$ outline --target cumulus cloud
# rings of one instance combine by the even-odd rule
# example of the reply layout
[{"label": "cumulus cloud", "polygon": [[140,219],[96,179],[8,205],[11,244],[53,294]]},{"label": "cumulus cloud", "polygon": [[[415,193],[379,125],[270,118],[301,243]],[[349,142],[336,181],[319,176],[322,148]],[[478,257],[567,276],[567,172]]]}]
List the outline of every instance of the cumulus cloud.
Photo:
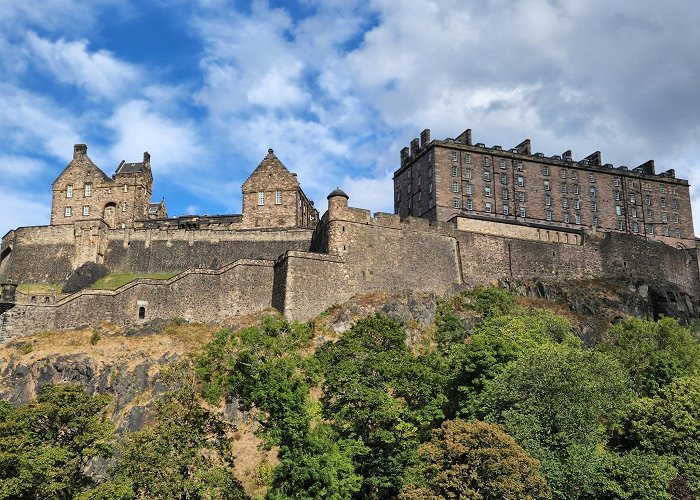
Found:
[{"label": "cumulus cloud", "polygon": [[35,195],[28,193],[23,193],[12,190],[7,187],[0,187],[0,199],[2,199],[2,210],[0,210],[0,236],[4,235],[10,230],[19,227],[41,225],[45,225],[49,223],[50,210],[50,201],[44,197],[37,198]]},{"label": "cumulus cloud", "polygon": [[29,33],[27,37],[28,46],[32,53],[32,60],[44,71],[48,72],[59,82],[84,88],[91,96],[115,99],[121,96],[137,87],[140,79],[139,70],[136,66],[120,60],[108,51],[102,50],[90,52],[88,48],[88,41],[82,40],[69,42],[63,39],[53,41],[40,37],[34,33]]}]

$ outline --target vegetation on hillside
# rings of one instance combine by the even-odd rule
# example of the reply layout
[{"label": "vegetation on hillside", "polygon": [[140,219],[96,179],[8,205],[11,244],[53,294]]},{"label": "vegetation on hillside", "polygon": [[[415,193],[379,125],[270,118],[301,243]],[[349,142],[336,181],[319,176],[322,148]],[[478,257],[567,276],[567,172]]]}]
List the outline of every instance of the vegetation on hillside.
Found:
[{"label": "vegetation on hillside", "polygon": [[[584,349],[569,320],[546,309],[520,307],[512,294],[500,289],[475,289],[439,304],[434,325],[419,338],[409,339],[399,323],[378,314],[358,321],[335,341],[326,341],[313,322],[300,325],[272,315],[249,327],[223,330],[199,352],[171,367],[163,377],[172,390],[159,399],[154,423],[117,441],[102,411],[109,401],[103,396],[88,396],[77,387],[45,386],[36,402],[18,408],[0,404],[0,498],[168,498],[235,499],[248,497],[233,473],[237,462],[232,450],[236,423],[225,420],[218,408],[231,401],[258,423],[262,446],[277,453],[278,462],[259,467],[270,499],[301,498],[423,499],[454,498],[656,499],[693,498],[700,493],[700,345],[696,331],[667,317],[654,322],[629,318],[611,327],[602,342]],[[112,466],[108,479],[94,480],[86,473],[92,463],[110,457]]]}]

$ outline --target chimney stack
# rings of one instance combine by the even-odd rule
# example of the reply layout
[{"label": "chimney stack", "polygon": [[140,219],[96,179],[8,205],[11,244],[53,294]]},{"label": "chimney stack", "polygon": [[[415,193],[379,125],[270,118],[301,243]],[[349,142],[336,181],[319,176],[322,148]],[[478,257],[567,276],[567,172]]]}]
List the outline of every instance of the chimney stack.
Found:
[{"label": "chimney stack", "polygon": [[422,148],[426,146],[430,141],[430,129],[426,129],[421,132],[420,137],[420,147]]},{"label": "chimney stack", "polygon": [[73,158],[75,159],[79,156],[88,154],[87,153],[87,145],[85,144],[76,144],[74,145],[74,149]]},{"label": "chimney stack", "polygon": [[143,154],[143,163],[146,164],[150,164],[150,159],[151,159],[150,155],[146,150]]}]

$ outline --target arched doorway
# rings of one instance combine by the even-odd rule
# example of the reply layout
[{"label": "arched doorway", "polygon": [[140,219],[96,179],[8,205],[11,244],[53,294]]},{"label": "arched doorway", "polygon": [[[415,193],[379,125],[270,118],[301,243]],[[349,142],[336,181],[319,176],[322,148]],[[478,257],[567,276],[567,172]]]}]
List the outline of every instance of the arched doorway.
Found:
[{"label": "arched doorway", "polygon": [[111,228],[113,228],[115,223],[116,203],[110,202],[105,205],[103,213],[103,219],[107,225]]}]

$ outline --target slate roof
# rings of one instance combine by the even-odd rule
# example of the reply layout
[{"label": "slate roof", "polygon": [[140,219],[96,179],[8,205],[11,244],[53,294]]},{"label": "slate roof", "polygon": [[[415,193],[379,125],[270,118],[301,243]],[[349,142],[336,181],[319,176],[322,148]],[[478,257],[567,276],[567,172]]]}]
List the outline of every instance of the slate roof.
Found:
[{"label": "slate roof", "polygon": [[115,174],[131,174],[142,173],[146,172],[146,166],[144,162],[138,163],[130,163],[122,162],[117,168]]}]

